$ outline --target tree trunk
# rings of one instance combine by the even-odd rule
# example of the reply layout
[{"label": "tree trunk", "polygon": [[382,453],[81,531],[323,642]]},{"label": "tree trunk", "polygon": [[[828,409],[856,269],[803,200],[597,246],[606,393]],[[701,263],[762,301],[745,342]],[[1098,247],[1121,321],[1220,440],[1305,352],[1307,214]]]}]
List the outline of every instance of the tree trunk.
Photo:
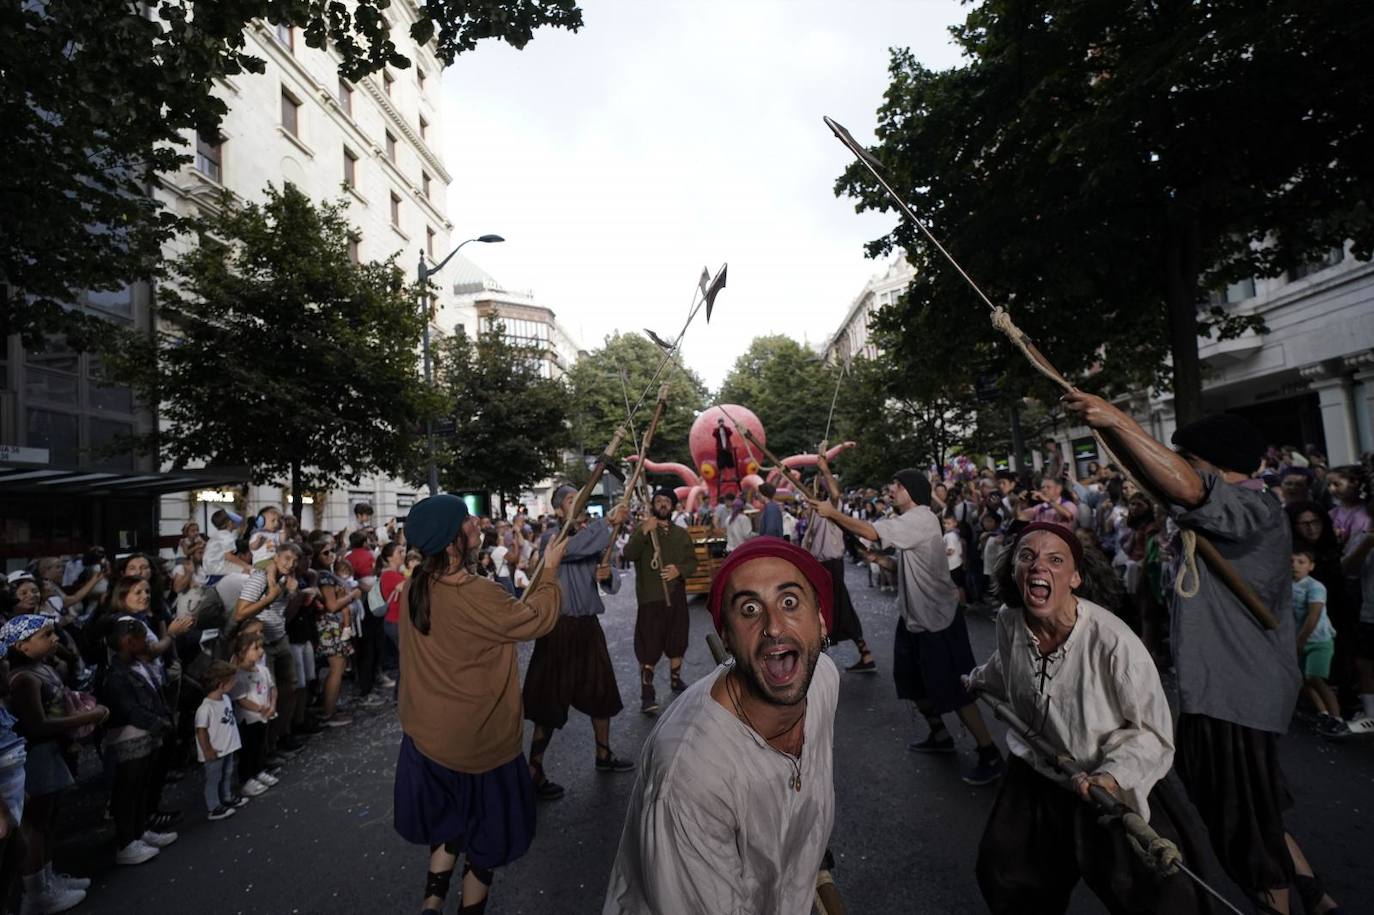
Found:
[{"label": "tree trunk", "polygon": [[[300,522],[303,506],[303,494],[301,488],[301,471],[299,461],[293,460],[291,464],[291,514]],[[322,518],[315,518],[315,527],[322,527]]]},{"label": "tree trunk", "polygon": [[1197,307],[1199,269],[1197,265],[1196,244],[1197,227],[1195,221],[1188,219],[1182,225],[1172,224],[1164,278],[1169,340],[1173,369],[1173,390],[1176,421],[1181,426],[1203,416],[1201,363],[1199,357]]}]

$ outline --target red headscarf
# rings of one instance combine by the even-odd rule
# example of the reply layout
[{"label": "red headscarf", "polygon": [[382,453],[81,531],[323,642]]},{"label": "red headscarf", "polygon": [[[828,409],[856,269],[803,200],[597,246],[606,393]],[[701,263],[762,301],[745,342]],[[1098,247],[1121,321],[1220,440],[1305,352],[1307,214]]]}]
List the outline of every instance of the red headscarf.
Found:
[{"label": "red headscarf", "polygon": [[765,536],[751,539],[730,554],[715,575],[708,599],[708,604],[717,632],[723,632],[722,615],[725,588],[733,571],[751,560],[770,557],[782,559],[794,565],[810,583],[816,594],[820,613],[826,625],[827,632],[833,631],[833,586],[830,574],[809,552],[780,538]]}]

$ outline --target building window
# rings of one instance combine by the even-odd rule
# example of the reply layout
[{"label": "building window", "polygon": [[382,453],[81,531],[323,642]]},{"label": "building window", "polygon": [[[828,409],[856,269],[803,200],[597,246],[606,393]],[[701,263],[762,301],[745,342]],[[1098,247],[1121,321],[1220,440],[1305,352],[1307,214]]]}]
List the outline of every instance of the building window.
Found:
[{"label": "building window", "polygon": [[353,114],[353,89],[341,76],[338,81],[338,86],[337,99],[343,111],[351,117]]},{"label": "building window", "polygon": [[387,158],[394,162],[396,161],[396,138],[388,130],[385,134],[385,149]]},{"label": "building window", "polygon": [[223,138],[218,136],[199,132],[197,136],[195,163],[195,169],[215,182],[222,182],[222,164]]},{"label": "building window", "polygon": [[1344,257],[1344,248],[1333,248],[1311,260],[1287,271],[1287,278],[1289,282],[1293,282],[1340,263]]},{"label": "building window", "polygon": [[74,466],[78,465],[79,439],[79,419],[75,414],[31,408],[26,411],[26,444],[30,447],[49,449],[49,463],[58,466]]},{"label": "building window", "polygon": [[383,79],[384,89],[387,95],[391,97],[394,83],[394,78],[389,71],[383,70]]},{"label": "building window", "polygon": [[427,141],[428,139],[429,122],[421,115],[418,120],[419,126],[419,132],[421,139]]},{"label": "building window", "polygon": [[396,506],[399,511],[407,511],[413,507],[417,496],[413,493],[398,492],[396,495]]},{"label": "building window", "polygon": [[433,229],[429,227],[426,227],[426,250],[428,255],[432,258],[434,257],[434,247],[435,233]]},{"label": "building window", "polygon": [[290,24],[278,23],[275,27],[275,35],[280,44],[290,51],[294,52],[294,29]]},{"label": "building window", "polygon": [[299,116],[300,102],[285,89],[281,91],[281,126],[291,135],[299,137]]},{"label": "building window", "polygon": [[352,153],[347,147],[344,147],[343,154],[344,158],[343,163],[343,173],[344,183],[350,188],[356,189],[356,174],[357,156]]},{"label": "building window", "polygon": [[428,200],[431,196],[431,178],[429,174],[425,172],[422,172],[422,190],[423,196]]},{"label": "building window", "polygon": [[422,93],[426,91],[427,83],[427,72],[422,68],[417,66],[416,70],[418,87]]},{"label": "building window", "polygon": [[396,228],[400,228],[400,215],[401,199],[395,192],[390,192],[390,211],[391,225]]},{"label": "building window", "polygon": [[360,263],[359,238],[355,236],[350,236],[347,245],[347,253],[350,261],[355,264]]}]

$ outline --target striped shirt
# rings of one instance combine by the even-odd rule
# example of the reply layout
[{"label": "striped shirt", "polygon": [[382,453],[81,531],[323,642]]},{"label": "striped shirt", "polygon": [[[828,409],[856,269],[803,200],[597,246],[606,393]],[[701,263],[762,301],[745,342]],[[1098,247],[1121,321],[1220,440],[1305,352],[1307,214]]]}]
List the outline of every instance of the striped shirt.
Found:
[{"label": "striped shirt", "polygon": [[[266,607],[261,610],[256,618],[263,623],[263,637],[265,642],[273,642],[285,637],[285,610],[290,596],[283,582],[279,582],[279,595]],[[268,591],[267,572],[259,569],[252,572],[243,586],[238,599],[250,604],[258,602]]]}]

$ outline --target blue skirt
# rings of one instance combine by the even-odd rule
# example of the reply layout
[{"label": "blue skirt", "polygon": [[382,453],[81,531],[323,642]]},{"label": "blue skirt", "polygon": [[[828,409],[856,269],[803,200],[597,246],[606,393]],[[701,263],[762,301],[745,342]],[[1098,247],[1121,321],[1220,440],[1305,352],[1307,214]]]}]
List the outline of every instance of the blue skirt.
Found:
[{"label": "blue skirt", "polygon": [[470,865],[489,869],[507,864],[525,855],[534,836],[536,818],[534,789],[524,754],[491,771],[473,775],[454,771],[422,755],[408,735],[403,737],[397,763],[394,794],[394,828],[408,842],[430,846],[452,843],[465,853]]}]

